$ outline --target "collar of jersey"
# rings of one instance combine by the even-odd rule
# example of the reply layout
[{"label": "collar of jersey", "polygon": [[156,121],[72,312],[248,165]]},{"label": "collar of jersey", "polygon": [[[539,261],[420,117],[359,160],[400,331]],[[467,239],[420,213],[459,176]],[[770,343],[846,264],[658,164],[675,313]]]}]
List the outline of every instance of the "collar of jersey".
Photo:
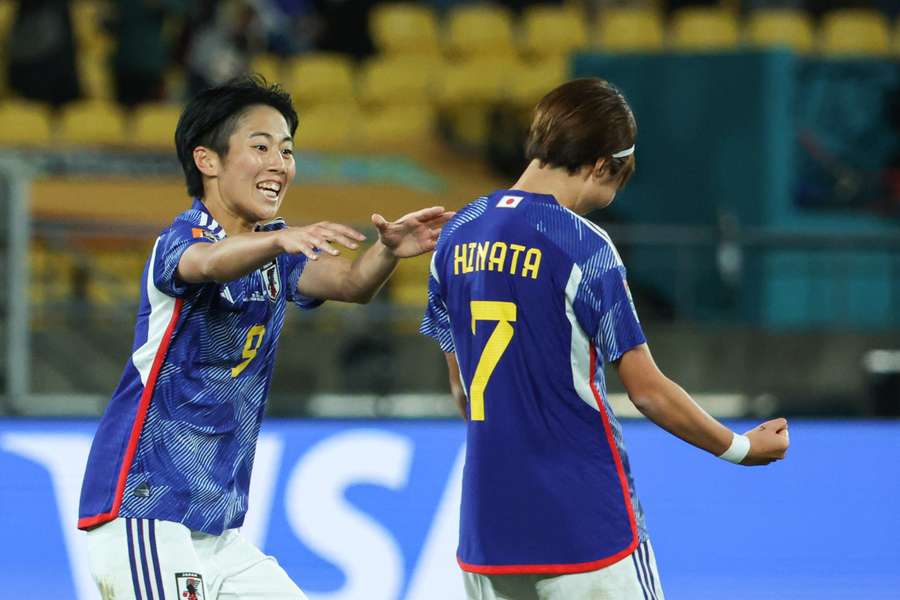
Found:
[{"label": "collar of jersey", "polygon": [[[269,231],[282,228],[286,226],[284,219],[280,217],[276,217],[268,221],[262,223],[258,223],[255,227],[255,231]],[[200,211],[206,214],[209,218],[210,222],[214,222],[214,218],[203,203],[200,197],[193,197],[192,209]],[[219,235],[221,239],[228,237],[223,227],[219,226],[220,232],[216,235]]]}]

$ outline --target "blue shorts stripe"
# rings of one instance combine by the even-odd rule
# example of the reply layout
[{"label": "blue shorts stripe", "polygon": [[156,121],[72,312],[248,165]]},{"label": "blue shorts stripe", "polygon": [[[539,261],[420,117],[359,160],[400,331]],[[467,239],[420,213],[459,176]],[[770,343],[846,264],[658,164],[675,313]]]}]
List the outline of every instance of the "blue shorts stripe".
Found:
[{"label": "blue shorts stripe", "polygon": [[655,575],[653,569],[653,564],[651,561],[651,548],[649,542],[647,542],[645,548],[644,555],[645,553],[645,560],[650,579],[650,587],[654,597],[658,599],[658,590],[655,579]]},{"label": "blue shorts stripe", "polygon": [[125,524],[127,535],[127,540],[128,552],[135,597],[136,600],[142,600],[137,571],[137,565],[134,550],[134,543],[132,529],[132,518],[125,518]]},{"label": "blue shorts stripe", "polygon": [[633,552],[631,555],[632,560],[635,570],[637,578],[640,584],[644,599],[645,600],[651,600],[648,596],[647,589],[642,577],[640,568],[638,564],[636,556],[637,552]]},{"label": "blue shorts stripe", "polygon": [[148,600],[154,600],[152,592],[149,567],[147,560],[144,539],[143,525],[144,519],[137,519],[138,543],[139,547],[141,564],[143,573],[143,579]]},{"label": "blue shorts stripe", "polygon": [[159,600],[165,600],[165,595],[162,582],[161,567],[158,555],[155,531],[155,521],[151,519],[152,520],[148,520],[149,530],[149,539],[151,551],[151,557],[158,590]]},{"label": "blue shorts stripe", "polygon": [[650,583],[650,570],[648,566],[646,555],[646,542],[642,542],[637,549],[638,557],[638,561],[641,567],[643,573],[643,577],[651,596],[652,600],[657,600],[653,587]]}]

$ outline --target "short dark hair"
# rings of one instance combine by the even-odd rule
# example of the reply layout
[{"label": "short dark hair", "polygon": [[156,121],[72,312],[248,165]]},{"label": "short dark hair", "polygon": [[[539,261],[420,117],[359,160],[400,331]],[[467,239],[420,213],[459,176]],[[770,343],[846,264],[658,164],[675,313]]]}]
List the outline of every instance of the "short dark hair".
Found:
[{"label": "short dark hair", "polygon": [[188,194],[193,197],[202,197],[204,192],[202,175],[194,163],[193,152],[198,145],[208,147],[224,158],[228,152],[228,142],[240,119],[249,107],[256,105],[268,105],[279,111],[284,117],[293,136],[297,129],[298,117],[290,95],[277,84],[270,85],[259,74],[234,79],[222,85],[210,88],[200,93],[189,102],[180,116],[175,133],[176,152],[184,173]]},{"label": "short dark hair", "polygon": [[547,94],[536,106],[526,145],[526,156],[528,160],[538,159],[542,165],[566,168],[571,175],[586,165],[592,165],[604,157],[610,174],[619,178],[620,185],[624,185],[633,173],[635,165],[634,155],[614,159],[613,154],[630,148],[635,142],[637,127],[632,111],[621,92],[607,81],[597,78],[583,78],[564,83]]}]

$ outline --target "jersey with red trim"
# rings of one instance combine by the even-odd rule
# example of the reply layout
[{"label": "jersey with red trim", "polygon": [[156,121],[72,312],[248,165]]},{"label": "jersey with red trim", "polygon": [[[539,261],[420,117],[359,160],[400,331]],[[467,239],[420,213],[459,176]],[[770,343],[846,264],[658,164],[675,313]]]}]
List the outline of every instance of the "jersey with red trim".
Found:
[{"label": "jersey with red trim", "polygon": [[[306,256],[282,254],[267,265],[239,279],[226,283],[185,284],[175,274],[183,252],[195,243],[216,243],[226,235],[199,199],[194,201],[192,208],[180,215],[157,239],[144,270],[132,354],[95,434],[82,486],[78,527],[89,528],[121,516],[179,522],[194,530],[215,534],[241,525],[247,508],[247,498],[255,447],[273,369],[275,352],[288,300],[305,309],[317,306],[321,302],[300,295],[296,287],[306,263]],[[257,229],[271,230],[285,227],[280,218]]]},{"label": "jersey with red trim", "polygon": [[503,189],[467,205],[444,227],[432,260],[428,304],[420,331],[436,339],[445,352],[455,352],[468,402],[467,451],[463,482],[458,560],[464,570],[477,573],[564,573],[596,570],[627,556],[646,537],[642,510],[636,497],[620,426],[607,400],[603,367],[645,341],[626,282],[624,265],[608,235],[599,227],[560,205],[552,196]]}]

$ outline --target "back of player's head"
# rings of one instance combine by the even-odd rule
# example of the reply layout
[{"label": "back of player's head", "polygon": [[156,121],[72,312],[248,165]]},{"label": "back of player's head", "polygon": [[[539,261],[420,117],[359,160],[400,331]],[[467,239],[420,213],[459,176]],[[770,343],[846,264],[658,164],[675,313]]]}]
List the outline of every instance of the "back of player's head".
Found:
[{"label": "back of player's head", "polygon": [[541,165],[566,168],[571,175],[586,165],[593,166],[601,157],[606,160],[606,169],[624,185],[633,173],[635,165],[633,154],[617,157],[613,156],[634,146],[637,128],[631,109],[621,92],[608,82],[597,78],[585,78],[570,81],[559,86],[544,96],[535,109],[526,144],[526,159],[537,159]]},{"label": "back of player's head", "polygon": [[176,151],[185,176],[188,194],[197,197],[204,195],[202,175],[194,163],[193,152],[196,147],[203,146],[211,149],[224,158],[228,152],[228,141],[246,110],[255,105],[268,105],[279,111],[284,116],[293,137],[298,124],[298,117],[289,94],[276,84],[268,85],[262,77],[255,75],[232,80],[222,85],[210,88],[195,96],[187,105],[181,115],[175,133]]}]

